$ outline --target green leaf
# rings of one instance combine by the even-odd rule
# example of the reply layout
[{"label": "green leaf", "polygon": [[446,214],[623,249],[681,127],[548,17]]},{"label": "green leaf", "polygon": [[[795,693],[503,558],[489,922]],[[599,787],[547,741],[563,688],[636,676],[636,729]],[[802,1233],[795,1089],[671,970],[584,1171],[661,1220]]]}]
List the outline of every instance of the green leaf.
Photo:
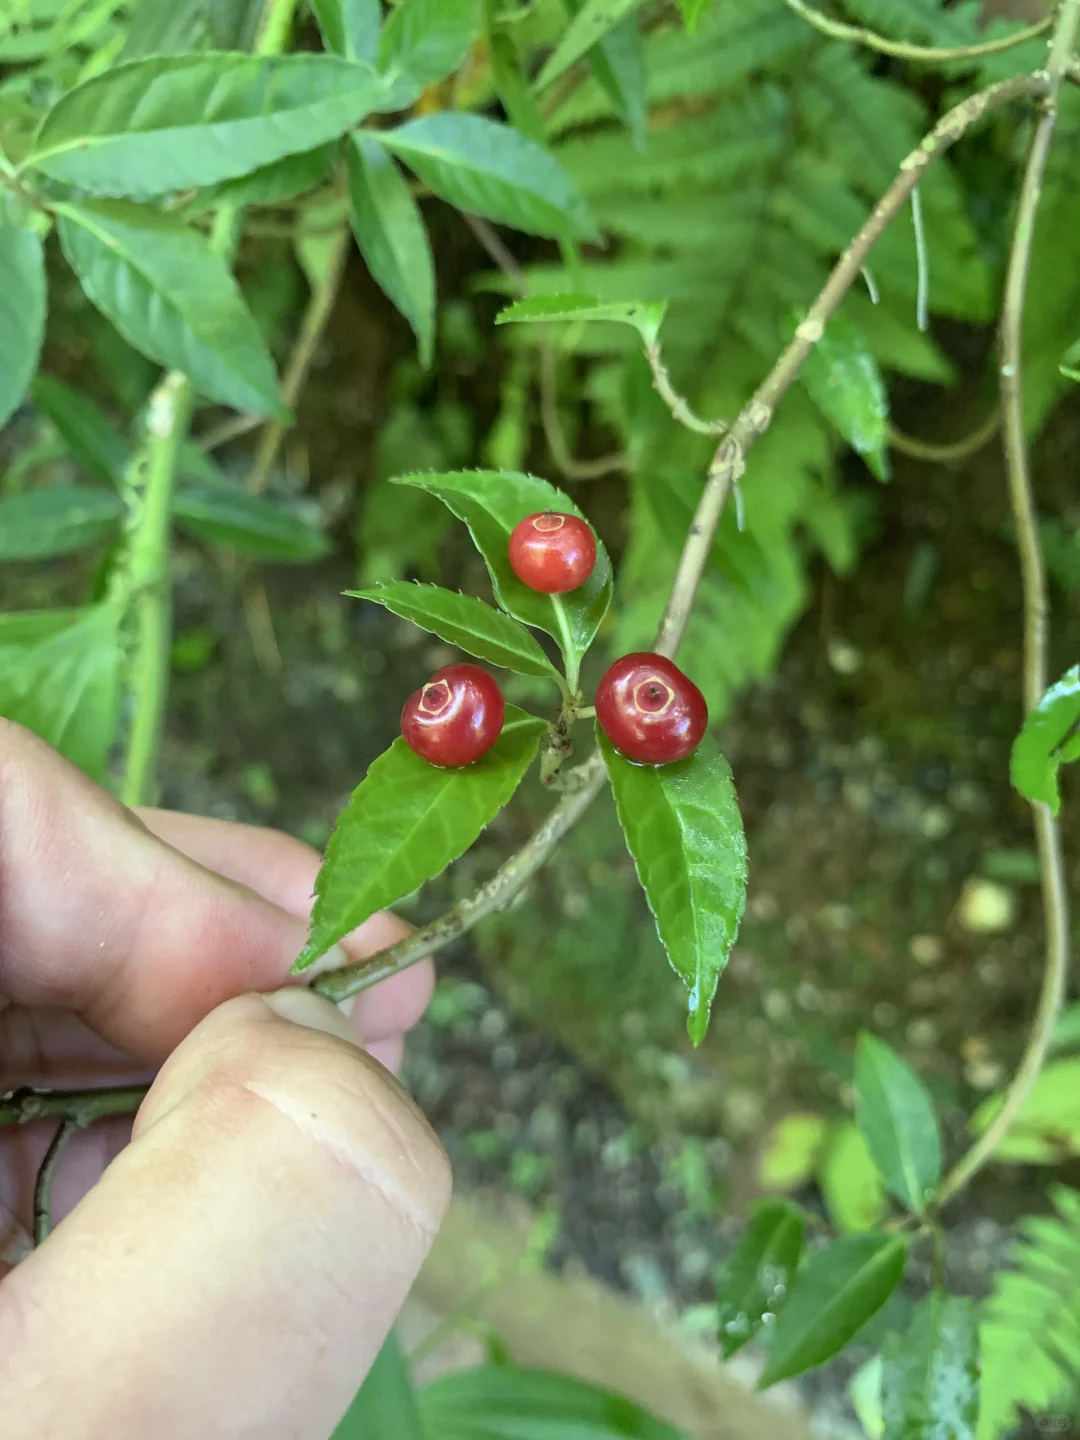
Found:
[{"label": "green leaf", "polygon": [[553,81],[584,55],[622,20],[642,4],[644,0],[588,0],[574,17],[556,48],[543,67],[537,80],[538,87],[544,87]]},{"label": "green leaf", "polygon": [[828,1134],[828,1123],[817,1113],[796,1111],[780,1117],[765,1138],[758,1158],[757,1177],[763,1189],[791,1194],[800,1189],[812,1179]]},{"label": "green leaf", "polygon": [[797,1277],[774,1327],[767,1366],[759,1382],[759,1390],[803,1373],[835,1356],[884,1304],[902,1279],[906,1255],[906,1241],[900,1236],[856,1235],[843,1237],[811,1255]]},{"label": "green leaf", "polygon": [[684,23],[688,34],[693,34],[701,19],[713,4],[713,0],[675,0],[683,17]]},{"label": "green leaf", "polygon": [[218,183],[337,138],[372,111],[384,97],[385,85],[368,66],[319,53],[261,57],[226,52],[142,58],[107,70],[71,90],[46,114],[27,165],[95,194],[138,197]]},{"label": "green leaf", "polygon": [[558,673],[534,637],[516,621],[476,598],[434,586],[405,582],[390,582],[368,589],[344,592],[350,596],[379,603],[395,614],[416,624],[447,642],[486,662],[520,674],[559,679]]},{"label": "green leaf", "polygon": [[916,1213],[922,1213],[941,1176],[942,1150],[940,1131],[932,1102],[919,1077],[889,1046],[864,1031],[858,1037],[855,1061],[855,1102],[857,1123],[887,1189],[903,1204]]},{"label": "green leaf", "polygon": [[885,1214],[887,1207],[886,1194],[876,1167],[862,1134],[855,1123],[846,1121],[835,1128],[825,1150],[819,1173],[822,1195],[831,1220],[839,1233],[861,1233],[875,1228]]},{"label": "green leaf", "polygon": [[330,1440],[392,1440],[425,1440],[418,1407],[407,1363],[395,1332],[391,1330],[355,1399]]},{"label": "green leaf", "polygon": [[599,540],[596,566],[588,581],[577,590],[558,596],[543,595],[522,584],[510,567],[508,555],[509,536],[519,521],[530,514],[550,510],[586,517],[565,494],[538,477],[511,471],[461,471],[445,474],[424,474],[395,477],[395,483],[413,486],[434,494],[466,525],[486,562],[498,603],[516,619],[545,631],[560,642],[571,681],[575,685],[581,658],[588,649],[610,605],[613,572],[606,552]]},{"label": "green leaf", "polygon": [[392,158],[370,136],[354,135],[347,151],[353,232],[373,277],[409,323],[417,337],[421,363],[430,368],[433,353],[435,322],[435,270],[429,240],[418,206]]},{"label": "green leaf", "polygon": [[[1080,1154],[1080,1058],[1073,1057],[1050,1064],[1042,1070],[1014,1122],[993,1152],[996,1160],[1007,1163],[1044,1164],[1060,1164],[1070,1157]],[[999,1094],[987,1098],[971,1116],[970,1126],[973,1133],[981,1134],[988,1128],[1003,1107],[1003,1096]]]},{"label": "green leaf", "polygon": [[800,380],[813,401],[848,443],[861,455],[879,480],[887,480],[890,474],[887,441],[888,417],[888,398],[880,370],[858,327],[843,315],[835,315],[829,322],[824,334],[812,349],[800,373]]},{"label": "green leaf", "polygon": [[55,203],[62,248],[89,299],[135,348],[164,366],[184,372],[200,393],[241,410],[285,416],[273,364],[259,329],[225,263],[196,231],[159,212],[124,202],[87,202],[80,204]]},{"label": "green leaf", "polygon": [[975,1307],[970,1300],[935,1291],[918,1303],[906,1331],[889,1334],[883,1346],[881,1388],[885,1440],[976,1440],[979,1414],[979,1338]]},{"label": "green leaf", "polygon": [[31,392],[35,404],[46,416],[69,447],[75,458],[97,479],[110,486],[116,485],[128,462],[130,449],[123,435],[89,397],[51,376],[39,375],[34,381]]},{"label": "green leaf", "polygon": [[174,499],[173,513],[181,529],[210,544],[231,548],[255,558],[271,562],[304,563],[319,559],[330,552],[330,543],[322,531],[304,520],[295,510],[261,496],[227,485],[182,485]]},{"label": "green leaf", "polygon": [[71,485],[58,485],[0,499],[0,561],[33,560],[69,554],[89,547],[114,534],[124,513],[124,504],[114,492]]},{"label": "green leaf", "polygon": [[419,117],[394,130],[371,132],[374,138],[400,156],[433,193],[459,209],[541,236],[592,239],[598,236],[584,199],[568,174],[547,149],[504,125],[470,113],[444,111]]},{"label": "green leaf", "polygon": [[57,609],[51,610],[0,613],[0,647],[31,646],[53,638],[79,621],[86,612],[78,609]]},{"label": "green leaf", "polygon": [[374,64],[378,51],[382,17],[380,0],[311,0],[311,7],[315,15],[327,47],[345,58]]},{"label": "green leaf", "polygon": [[247,50],[252,47],[263,11],[263,0],[138,0],[122,56],[124,60],[150,55],[159,55],[193,51],[204,45],[221,50]]},{"label": "green leaf", "polygon": [[488,42],[492,79],[497,94],[510,121],[517,130],[542,145],[545,140],[545,128],[542,113],[523,70],[516,43],[508,30],[495,22],[499,9],[499,0],[487,0],[486,7],[489,19]]},{"label": "green leaf", "polygon": [[427,87],[440,81],[460,67],[468,54],[478,29],[479,0],[403,0],[389,16],[383,29],[379,47],[378,67],[391,90],[383,108],[403,109],[412,104]]},{"label": "green leaf", "polygon": [[712,737],[707,735],[694,754],[672,765],[640,766],[619,755],[598,726],[597,733],[627,844],[670,962],[688,988],[688,1031],[696,1046],[706,1034],[712,998],[738,931],[745,904],[747,865],[745,838],[730,768]]},{"label": "green leaf", "polygon": [[[52,624],[41,616],[40,637],[35,644],[11,643],[11,630],[0,625],[0,715],[30,728],[95,779],[101,779],[117,729],[119,692],[119,610],[104,604],[74,614],[73,622],[48,632]],[[15,617],[26,634],[27,617]]]},{"label": "green leaf", "polygon": [[316,896],[309,938],[293,970],[306,970],[330,947],[378,911],[412,893],[466,851],[514,793],[536,755],[547,724],[508,705],[504,730],[492,750],[471,765],[453,770],[434,767],[413,753],[400,737],[373,763],[339,818],[316,882]]},{"label": "green leaf", "polygon": [[0,334],[3,338],[0,348],[0,428],[4,425],[25,396],[37,366],[43,338],[46,315],[46,283],[42,237],[22,207],[0,190]]},{"label": "green leaf", "polygon": [[733,1256],[728,1260],[718,1276],[718,1332],[723,1358],[727,1360],[760,1331],[767,1315],[773,1318],[784,1303],[803,1250],[804,1222],[801,1210],[785,1201],[768,1201],[759,1205]]},{"label": "green leaf", "polygon": [[441,1376],[420,1390],[419,1403],[425,1437],[440,1440],[624,1440],[686,1440],[683,1435],[652,1416],[629,1399],[564,1375],[505,1364],[490,1364]]},{"label": "green leaf", "polygon": [[185,214],[189,217],[225,206],[274,205],[305,195],[330,177],[337,151],[336,143],[331,142],[284,158],[260,167],[245,175],[204,188],[186,208]]},{"label": "green leaf", "polygon": [[1057,775],[1061,762],[1076,758],[1074,748],[1069,742],[1069,733],[1080,718],[1080,666],[1074,666],[1046,692],[1034,710],[1029,713],[1019,734],[1014,741],[1011,754],[1010,776],[1013,786],[1030,802],[1047,804],[1055,816],[1061,808]]},{"label": "green leaf", "polygon": [[630,325],[638,331],[647,345],[655,344],[667,309],[667,302],[632,302],[604,303],[592,296],[568,294],[538,296],[519,301],[503,309],[496,317],[496,323],[605,321]]},{"label": "green leaf", "polygon": [[643,40],[634,14],[630,14],[605,34],[589,52],[589,64],[598,82],[610,97],[619,115],[630,131],[639,149],[644,148],[648,105],[647,80]]}]

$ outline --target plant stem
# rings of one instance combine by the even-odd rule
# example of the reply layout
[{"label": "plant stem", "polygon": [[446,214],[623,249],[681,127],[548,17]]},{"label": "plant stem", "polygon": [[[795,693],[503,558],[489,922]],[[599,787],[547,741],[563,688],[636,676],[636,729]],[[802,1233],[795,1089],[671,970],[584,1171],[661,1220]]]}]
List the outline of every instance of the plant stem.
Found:
[{"label": "plant stem", "polygon": [[[1001,390],[1004,448],[1009,491],[1017,535],[1024,604],[1024,652],[1023,697],[1025,714],[1034,709],[1047,687],[1048,602],[1046,576],[1039,540],[1023,414],[1022,328],[1037,215],[1057,117],[1060,89],[1074,53],[1080,28],[1080,0],[1063,0],[1058,12],[1046,70],[1048,85],[1028,156],[1018,207],[1007,273],[1000,331]],[[1008,1088],[1004,1103],[991,1124],[942,1181],[933,1203],[938,1210],[958,1193],[990,1158],[1022,1110],[1044,1064],[1065,996],[1069,957],[1069,922],[1067,889],[1059,826],[1048,805],[1033,801],[1032,806],[1039,859],[1046,938],[1046,956],[1042,988],[1026,1049]]]},{"label": "plant stem", "polygon": [[963,47],[937,48],[889,40],[866,28],[853,26],[829,18],[803,0],[784,0],[788,7],[822,33],[832,38],[854,42],[884,55],[919,63],[941,63],[979,58],[1003,52],[1034,39],[1046,32],[1054,22],[1051,17],[997,39]]},{"label": "plant stem", "polygon": [[996,407],[987,419],[968,435],[954,442],[925,442],[905,434],[890,424],[888,431],[888,442],[892,447],[905,456],[929,463],[947,464],[960,462],[975,454],[992,440],[1001,428],[1001,411]]},{"label": "plant stem", "polygon": [[726,432],[727,426],[723,421],[707,421],[700,418],[681,394],[674,388],[658,341],[645,344],[645,354],[652,373],[654,388],[678,422],[692,432],[703,435],[718,436]]},{"label": "plant stem", "polygon": [[47,1118],[72,1118],[80,1127],[105,1116],[133,1113],[137,1110],[148,1090],[146,1085],[97,1089],[61,1091],[21,1089],[0,1097],[0,1128],[10,1125],[19,1125]]},{"label": "plant stem", "polygon": [[51,1201],[53,1180],[64,1150],[78,1128],[78,1123],[69,1116],[62,1120],[41,1162],[36,1180],[33,1205],[33,1242],[35,1246],[42,1244],[51,1231]]}]

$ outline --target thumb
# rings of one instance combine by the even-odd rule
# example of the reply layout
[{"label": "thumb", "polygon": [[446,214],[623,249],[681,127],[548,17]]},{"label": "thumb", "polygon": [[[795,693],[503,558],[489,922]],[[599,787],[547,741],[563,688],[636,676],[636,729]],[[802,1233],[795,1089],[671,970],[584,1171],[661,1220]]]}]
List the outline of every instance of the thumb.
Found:
[{"label": "thumb", "polygon": [[349,1404],[415,1278],[449,1202],[449,1167],[434,1135],[397,1083],[354,1044],[348,1024],[330,1004],[303,990],[290,990],[267,997],[241,996],[213,1010],[168,1059],[137,1116],[133,1141],[51,1237],[0,1286],[0,1401],[7,1439],[120,1440],[239,1440],[325,1440]]}]

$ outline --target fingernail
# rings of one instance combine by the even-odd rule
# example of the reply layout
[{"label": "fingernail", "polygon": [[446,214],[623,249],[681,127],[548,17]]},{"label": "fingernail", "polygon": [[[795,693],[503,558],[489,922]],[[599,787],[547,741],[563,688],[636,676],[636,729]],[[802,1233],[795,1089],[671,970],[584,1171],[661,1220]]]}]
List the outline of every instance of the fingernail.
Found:
[{"label": "fingernail", "polygon": [[262,995],[269,1008],[282,1018],[296,1024],[340,1038],[359,1048],[359,1038],[346,1017],[342,1015],[333,1003],[305,987],[297,986]]},{"label": "fingernail", "polygon": [[340,945],[334,944],[315,963],[302,972],[309,979],[314,978],[327,972],[343,968],[354,961]]}]

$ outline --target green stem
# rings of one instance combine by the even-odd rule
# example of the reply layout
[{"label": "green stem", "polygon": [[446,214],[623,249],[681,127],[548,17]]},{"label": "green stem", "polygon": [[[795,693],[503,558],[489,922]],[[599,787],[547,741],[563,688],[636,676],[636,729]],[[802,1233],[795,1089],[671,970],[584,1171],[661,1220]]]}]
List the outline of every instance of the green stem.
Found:
[{"label": "green stem", "polygon": [[570,697],[576,696],[579,686],[580,659],[576,656],[576,647],[569,628],[569,624],[565,609],[559,597],[553,595],[552,600],[559,633],[559,641],[566,667],[566,681]]},{"label": "green stem", "polygon": [[854,42],[881,54],[918,63],[941,63],[973,60],[1004,52],[1038,37],[1049,29],[1052,21],[1050,17],[1000,38],[967,46],[948,48],[929,47],[890,40],[868,29],[849,25],[831,19],[802,0],[784,0],[788,7],[822,33],[832,38]]}]

